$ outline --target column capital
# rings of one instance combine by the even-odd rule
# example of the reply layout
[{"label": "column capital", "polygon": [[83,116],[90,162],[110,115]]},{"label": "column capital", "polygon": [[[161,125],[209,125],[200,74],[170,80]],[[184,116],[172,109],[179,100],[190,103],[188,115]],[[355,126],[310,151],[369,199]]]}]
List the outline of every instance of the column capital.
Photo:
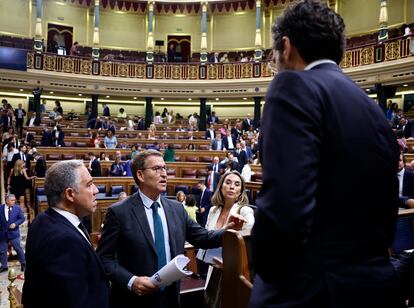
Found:
[{"label": "column capital", "polygon": [[95,6],[99,6],[100,5],[100,1],[99,0],[95,0],[94,4],[95,2]]},{"label": "column capital", "polygon": [[261,0],[256,0],[256,7],[261,7]]}]

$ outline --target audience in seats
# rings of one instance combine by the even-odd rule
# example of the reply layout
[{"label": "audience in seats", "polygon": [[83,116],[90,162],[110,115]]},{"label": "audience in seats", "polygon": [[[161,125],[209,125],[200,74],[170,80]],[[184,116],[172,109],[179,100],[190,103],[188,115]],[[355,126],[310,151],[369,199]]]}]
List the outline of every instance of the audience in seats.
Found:
[{"label": "audience in seats", "polygon": [[164,156],[164,161],[169,162],[174,162],[175,160],[175,152],[171,144],[168,144],[164,151],[163,158]]},{"label": "audience in seats", "polygon": [[205,135],[205,139],[215,140],[214,139],[216,134],[214,130],[214,124],[210,124],[208,129],[206,130]]},{"label": "audience in seats", "polygon": [[53,146],[59,147],[63,147],[65,146],[64,137],[65,135],[60,125],[56,125],[52,134],[52,142]]},{"label": "audience in seats", "polygon": [[106,149],[114,149],[118,146],[118,142],[116,137],[113,132],[113,131],[108,129],[107,134],[104,139],[104,145]]},{"label": "audience in seats", "polygon": [[225,137],[223,139],[223,146],[224,150],[229,150],[231,151],[235,149],[235,145],[236,141],[234,140],[232,135],[230,129],[228,129],[227,128]]},{"label": "audience in seats", "polygon": [[[210,209],[206,224],[206,230],[221,230],[226,224],[230,215],[237,214],[243,216],[246,222],[242,227],[242,231],[246,231],[251,230],[254,224],[255,220],[253,209],[248,206],[249,202],[245,190],[245,184],[243,179],[237,171],[232,171],[223,175],[211,200],[212,207]],[[205,289],[205,303],[204,307],[221,307],[221,279],[217,278],[221,276],[221,270],[214,267],[210,266],[208,271],[207,280],[208,282]]]},{"label": "audience in seats", "polygon": [[98,160],[99,161],[109,161],[109,157],[107,157],[105,152],[100,152],[100,154]]},{"label": "audience in seats", "polygon": [[179,254],[184,254],[185,240],[196,247],[209,248],[219,247],[224,230],[228,228],[240,229],[246,219],[236,214],[231,215],[222,230],[210,233],[188,217],[184,207],[176,201],[160,196],[166,191],[167,183],[166,165],[160,152],[147,150],[137,155],[131,166],[134,179],[138,187],[138,191],[132,196],[108,208],[106,215],[101,238],[98,245],[97,252],[108,276],[111,281],[111,301],[114,306],[129,308],[136,307],[154,308],[159,307],[179,307],[179,283],[174,283],[160,290],[148,278]]},{"label": "audience in seats", "polygon": [[21,271],[25,271],[26,262],[25,255],[21,246],[20,239],[20,229],[19,227],[25,220],[24,214],[19,206],[15,206],[16,200],[16,196],[10,193],[5,196],[5,204],[0,205],[0,261],[1,265],[0,272],[8,271],[8,246],[9,242],[16,252],[18,256],[21,267]]},{"label": "audience in seats", "polygon": [[212,140],[211,147],[212,150],[216,150],[220,151],[225,149],[224,146],[222,138],[220,133],[216,133],[216,138]]},{"label": "audience in seats", "polygon": [[123,162],[121,162],[121,156],[116,156],[115,159],[114,163],[112,163],[110,171],[110,175],[113,176],[125,176],[126,174],[125,166]]}]

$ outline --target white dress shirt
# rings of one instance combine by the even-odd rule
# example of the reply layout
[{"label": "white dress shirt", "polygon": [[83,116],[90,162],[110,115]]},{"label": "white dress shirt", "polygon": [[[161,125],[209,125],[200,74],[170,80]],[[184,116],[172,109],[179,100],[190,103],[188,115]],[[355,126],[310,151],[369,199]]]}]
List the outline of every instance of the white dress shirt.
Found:
[{"label": "white dress shirt", "polygon": [[86,236],[84,232],[79,228],[79,223],[80,225],[81,221],[78,216],[77,216],[74,214],[56,207],[51,207],[51,208],[64,217],[73,225],[88,243],[88,244],[92,245],[91,244],[89,240]]},{"label": "white dress shirt", "polygon": [[403,185],[403,181],[405,169],[403,168],[402,170],[397,173],[399,181],[399,196],[402,196]]}]

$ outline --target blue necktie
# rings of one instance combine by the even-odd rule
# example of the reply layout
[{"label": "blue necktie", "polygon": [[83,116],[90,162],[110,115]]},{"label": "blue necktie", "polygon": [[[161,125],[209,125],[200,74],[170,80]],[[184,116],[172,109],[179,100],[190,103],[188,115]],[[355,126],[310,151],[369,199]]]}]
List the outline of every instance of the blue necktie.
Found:
[{"label": "blue necktie", "polygon": [[153,211],[154,232],[155,238],[155,245],[158,258],[158,269],[159,269],[166,265],[166,255],[164,237],[162,222],[160,217],[158,213],[158,209],[159,205],[158,202],[154,202],[151,207]]}]

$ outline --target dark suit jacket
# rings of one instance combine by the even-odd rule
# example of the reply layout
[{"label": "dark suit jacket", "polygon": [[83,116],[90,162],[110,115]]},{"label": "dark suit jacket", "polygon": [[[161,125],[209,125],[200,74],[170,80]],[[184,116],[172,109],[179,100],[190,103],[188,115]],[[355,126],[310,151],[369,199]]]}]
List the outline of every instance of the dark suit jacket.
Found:
[{"label": "dark suit jacket", "polygon": [[[260,142],[260,154],[263,166],[263,184],[259,197],[256,201],[255,224],[253,228],[253,250],[256,275],[251,300],[251,307],[266,307],[397,307],[389,300],[392,295],[391,289],[396,283],[396,274],[390,262],[387,251],[393,242],[397,214],[398,190],[397,169],[399,158],[398,144],[382,110],[349,78],[336,65],[327,63],[319,65],[308,71],[284,71],[279,73],[272,82],[267,92],[262,121],[262,134]],[[284,253],[275,255],[269,252],[269,244],[283,248]]]},{"label": "dark suit jacket", "polygon": [[197,207],[202,208],[206,209],[205,210],[203,213],[199,213],[198,218],[200,225],[204,227],[206,223],[207,219],[211,206],[211,201],[212,193],[207,187],[204,192],[204,194],[200,193],[200,199],[198,203],[200,205]]},{"label": "dark suit jacket", "polygon": [[209,115],[207,121],[207,123],[211,123],[216,124],[214,123],[219,123],[219,119],[216,115],[214,120],[214,122],[212,117],[213,116]]},{"label": "dark suit jacket", "polygon": [[101,168],[100,161],[98,159],[94,159],[91,164],[91,169],[90,173],[92,177],[98,177],[102,176],[101,173]]},{"label": "dark suit jacket", "polygon": [[[25,161],[25,167],[27,170],[29,174],[30,166],[30,159],[28,154],[24,154],[26,160]],[[11,160],[13,166],[14,166],[16,161],[20,159],[21,159],[21,155],[19,151],[18,153],[14,154],[12,158],[12,162]]]},{"label": "dark suit jacket", "polygon": [[[33,123],[34,126],[40,126],[41,120],[41,118],[36,116]],[[26,126],[29,126],[31,118],[28,118],[26,122]]]},{"label": "dark suit jacket", "polygon": [[405,206],[406,208],[405,201],[408,199],[414,199],[414,172],[406,170],[404,172],[403,180],[402,195],[399,200],[400,200],[400,202],[399,206],[404,208]]},{"label": "dark suit jacket", "polygon": [[214,139],[212,142],[211,146],[212,150],[223,150],[224,146],[223,140],[221,140],[221,145],[219,148],[218,144],[217,139]]},{"label": "dark suit jacket", "polygon": [[[38,215],[29,229],[26,247],[26,261],[25,282],[23,286],[22,300],[25,308],[49,307],[82,308],[100,307],[105,308],[109,307],[109,284],[100,261],[93,248],[80,233],[68,220],[50,207],[45,212]],[[44,295],[46,285],[48,295]]]},{"label": "dark suit jacket", "polygon": [[52,132],[53,147],[54,145],[55,147],[57,143],[57,147],[58,146],[64,147],[65,146],[64,137],[64,133],[61,129],[61,131],[59,131],[59,134],[57,140],[55,136],[55,131]]},{"label": "dark suit jacket", "polygon": [[[217,187],[217,185],[220,179],[221,175],[219,172],[213,172],[213,193]],[[208,180],[209,174],[207,173],[205,180],[205,184],[209,190],[209,187],[206,185],[208,184]],[[219,168],[219,170],[224,168],[220,165]]]},{"label": "dark suit jacket", "polygon": [[213,139],[211,140],[215,139],[215,132],[213,129],[213,137],[211,137],[210,129],[206,129],[205,134],[205,139]]},{"label": "dark suit jacket", "polygon": [[45,130],[43,133],[41,141],[41,145],[44,146],[53,146],[53,139],[52,132],[48,130]]},{"label": "dark suit jacket", "polygon": [[255,124],[253,119],[248,120],[250,121],[250,126],[248,121],[247,118],[243,120],[242,125],[242,131],[246,131],[249,130],[251,124],[252,125],[254,126],[254,124]]},{"label": "dark suit jacket", "polygon": [[[0,241],[9,240],[11,240],[16,238],[20,238],[20,232],[19,227],[25,220],[25,218],[21,210],[19,205],[14,205],[10,214],[8,221],[6,221],[6,218],[4,213],[6,204],[2,204],[1,206],[0,204]],[[12,229],[9,229],[9,227],[12,223],[16,223],[16,228]]]},{"label": "dark suit jacket", "polygon": [[[152,276],[157,270],[157,256],[153,239],[143,204],[138,192],[132,196],[108,208],[102,233],[97,252],[112,283],[111,288],[111,307],[138,307],[155,308],[160,306],[160,294],[156,293],[148,296],[139,297],[127,289],[128,282],[134,276]],[[184,245],[186,240],[197,247],[220,247],[222,231],[212,232],[206,230],[189,218],[187,213],[181,203],[161,197],[161,202],[163,206],[168,224],[171,258],[184,253]],[[165,288],[163,292],[167,297],[171,307],[179,307],[179,283],[177,282]]]}]

